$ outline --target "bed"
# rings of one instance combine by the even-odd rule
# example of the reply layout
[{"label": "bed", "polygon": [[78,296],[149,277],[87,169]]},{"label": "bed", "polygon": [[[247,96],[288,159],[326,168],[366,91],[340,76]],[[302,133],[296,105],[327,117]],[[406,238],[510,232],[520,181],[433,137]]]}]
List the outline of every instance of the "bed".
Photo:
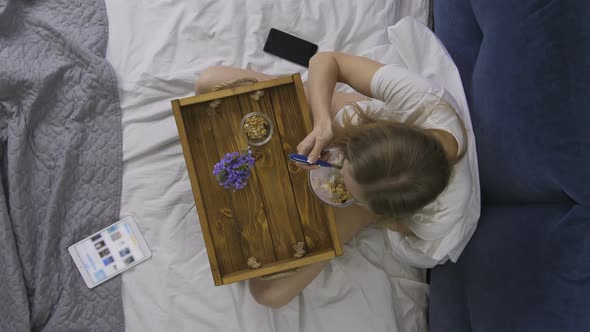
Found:
[{"label": "bed", "polygon": [[[319,44],[321,50],[336,50],[365,55],[387,63],[392,58],[392,26],[407,14],[425,23],[428,16],[426,1],[377,1],[372,3],[352,1],[172,1],[108,1],[96,0],[50,0],[41,2],[0,0],[0,257],[0,331],[195,331],[425,331],[428,290],[423,270],[411,268],[393,258],[383,229],[368,228],[346,246],[344,256],[335,259],[298,297],[282,309],[271,310],[254,303],[245,283],[214,287],[169,100],[192,94],[193,84],[200,71],[212,65],[223,64],[253,69],[276,75],[300,72],[306,78],[304,69],[261,52],[268,28],[279,28]],[[153,259],[94,289],[87,289],[66,250],[71,244],[126,215],[134,215],[153,252]]]},{"label": "bed", "polygon": [[106,0],[110,31],[106,58],[114,68],[118,82],[123,128],[123,166],[121,216],[134,215],[153,253],[153,258],[122,276],[122,292],[126,331],[422,331],[426,330],[427,286],[424,282],[424,272],[398,263],[387,251],[387,242],[382,229],[367,229],[345,248],[345,255],[335,260],[307,288],[303,294],[281,309],[271,310],[259,305],[251,298],[246,283],[214,287],[189,181],[169,100],[193,94],[193,85],[200,71],[212,65],[230,65],[277,75],[300,72],[305,82],[307,76],[304,68],[264,53],[262,47],[269,28],[274,27],[319,44],[320,50],[336,50],[367,56],[384,61],[391,44],[386,29],[408,14],[426,24],[428,17],[428,1],[384,0],[365,2],[352,0],[296,1],[213,1],[128,1]]},{"label": "bed", "polygon": [[169,100],[192,95],[194,82],[201,70],[214,65],[230,65],[277,75],[299,72],[307,79],[304,68],[264,53],[262,47],[269,28],[275,27],[319,44],[321,50],[334,50],[367,55],[382,61],[390,46],[386,29],[408,14],[425,23],[428,17],[427,1],[270,1],[164,1],[150,2],[106,0],[110,31],[107,56],[117,75],[123,122],[123,180],[121,215],[134,215],[153,252],[152,260],[124,274],[122,291],[126,331],[426,331],[427,286],[424,282],[424,272],[401,264],[387,254],[387,243],[382,230],[368,229],[345,249],[345,255],[337,259],[297,298],[284,308],[271,310],[257,304],[250,295],[245,282],[214,288],[180,144]]},{"label": "bed", "polygon": [[123,135],[123,175],[121,215],[134,215],[153,252],[152,260],[124,274],[122,289],[126,331],[422,331],[426,329],[427,286],[424,282],[424,272],[401,264],[387,254],[387,243],[382,230],[368,229],[345,249],[345,255],[337,259],[297,298],[284,308],[271,310],[257,304],[250,295],[245,282],[216,288],[213,284],[188,177],[169,100],[193,94],[194,82],[201,70],[214,65],[231,65],[277,75],[299,72],[306,78],[305,69],[261,52],[268,28],[275,27],[319,44],[321,50],[334,50],[367,55],[382,60],[390,46],[386,29],[408,14],[425,23],[428,16],[427,1],[378,1],[374,2],[344,1],[164,1],[150,2],[106,0],[110,31],[107,57],[117,74],[122,113]]}]

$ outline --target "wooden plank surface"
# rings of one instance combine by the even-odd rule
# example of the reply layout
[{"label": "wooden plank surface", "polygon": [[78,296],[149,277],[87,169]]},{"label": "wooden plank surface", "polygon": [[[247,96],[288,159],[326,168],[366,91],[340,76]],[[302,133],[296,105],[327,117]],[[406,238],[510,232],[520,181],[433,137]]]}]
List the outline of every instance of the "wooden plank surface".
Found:
[{"label": "wooden plank surface", "polygon": [[[264,264],[276,261],[275,248],[269,227],[267,216],[269,212],[265,206],[260,194],[258,184],[259,180],[256,169],[253,169],[247,185],[242,189],[229,193],[233,218],[239,227],[239,231],[241,235],[240,244],[246,262],[250,257],[254,257],[260,262]],[[224,154],[237,151],[242,151],[249,146],[240,134],[241,110],[238,100],[239,96],[232,96],[224,99],[213,116],[210,117],[218,153],[218,160],[222,158]]]},{"label": "wooden plank surface", "polygon": [[[191,164],[194,170],[191,179],[201,225],[205,238],[208,255],[214,251],[222,275],[248,268],[241,254],[240,236],[236,228],[232,225],[232,220],[223,213],[223,209],[230,205],[229,197],[226,191],[218,185],[212,173],[213,166],[219,160],[216,146],[211,125],[205,110],[207,105],[198,105],[183,108],[182,115],[187,134],[186,139],[189,148]],[[210,234],[212,239],[208,240],[206,234]],[[204,231],[209,228],[209,232]]]},{"label": "wooden plank surface", "polygon": [[[301,219],[300,221],[302,226],[306,245],[309,251],[313,251],[332,248],[332,237],[328,227],[328,221],[333,218],[332,212],[317,199],[311,191],[308,184],[308,172],[296,167],[289,159],[284,159],[286,163],[292,163],[288,168],[296,203]],[[281,134],[285,158],[290,153],[297,152],[296,148],[300,141],[306,136],[309,131],[304,124],[304,119],[299,107],[296,93],[292,86],[282,86],[274,88],[268,90],[271,97],[272,103],[277,121],[277,129]]]},{"label": "wooden plank surface", "polygon": [[[204,239],[215,285],[222,285],[221,274],[225,274],[229,271],[235,271],[239,270],[239,266],[234,267],[231,260],[218,261],[216,255],[216,250],[212,239],[213,235],[210,229],[207,217],[203,198],[201,193],[199,180],[196,174],[195,165],[193,162],[192,152],[188,141],[184,122],[186,122],[182,115],[181,108],[178,100],[172,100],[172,106],[181,144],[185,158],[192,189]],[[227,251],[225,247],[220,245],[218,249],[220,253]]]},{"label": "wooden plank surface", "polygon": [[[295,200],[285,161],[279,133],[275,131],[269,142],[262,146],[254,148],[258,156],[255,166],[259,182],[259,189],[264,200],[277,259],[281,260],[293,257],[294,252],[293,245],[304,240],[299,214],[295,204]],[[260,112],[269,116],[275,128],[277,127],[269,93],[265,94],[259,101],[255,101],[248,95],[242,95],[238,96],[242,110],[242,116],[252,112]]]},{"label": "wooden plank surface", "polygon": [[263,266],[257,269],[253,269],[248,271],[234,273],[223,276],[223,284],[228,284],[240,281],[262,276],[279,272],[307,265],[329,260],[335,257],[335,254],[333,250],[322,250],[298,259],[290,259]]},{"label": "wooden plank surface", "polygon": [[[334,220],[332,209],[318,200],[309,189],[307,173],[288,160],[287,155],[296,151],[296,146],[312,128],[312,119],[306,103],[300,76],[296,75],[173,101],[179,134],[183,148],[215,284],[219,285],[277,272],[318,261],[330,259],[343,253]],[[244,189],[232,193],[218,185],[212,172],[214,165],[228,152],[240,151],[247,146],[245,138],[241,136],[239,128],[242,116],[253,111],[258,111],[266,114],[272,119],[275,131],[270,141],[261,147],[252,147],[257,160],[248,184]],[[293,259],[293,244],[304,240],[307,253],[303,258]],[[210,101],[223,98],[215,116],[210,116],[207,111]],[[252,270],[246,264],[249,257],[254,257],[263,264],[263,268]],[[258,101],[253,101],[248,93],[264,89],[265,95]]]},{"label": "wooden plank surface", "polygon": [[[293,75],[293,80],[299,108],[302,116],[306,133],[309,133],[313,128],[312,114],[306,99],[302,81],[299,73]],[[332,240],[332,244],[337,257],[343,255],[343,250],[336,224],[332,208],[325,206],[323,207],[329,209],[328,214],[328,219],[326,220],[329,232]]]}]

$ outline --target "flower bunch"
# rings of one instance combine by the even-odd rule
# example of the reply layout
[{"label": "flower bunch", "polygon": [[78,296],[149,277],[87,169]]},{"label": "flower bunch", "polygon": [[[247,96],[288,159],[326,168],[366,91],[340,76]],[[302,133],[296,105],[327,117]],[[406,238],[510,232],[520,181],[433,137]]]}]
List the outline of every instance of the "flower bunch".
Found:
[{"label": "flower bunch", "polygon": [[234,191],[242,189],[246,186],[248,180],[251,174],[251,168],[254,166],[255,160],[252,155],[252,151],[249,147],[244,153],[235,152],[227,153],[218,163],[214,165],[213,173],[217,179],[218,183],[226,189]]}]

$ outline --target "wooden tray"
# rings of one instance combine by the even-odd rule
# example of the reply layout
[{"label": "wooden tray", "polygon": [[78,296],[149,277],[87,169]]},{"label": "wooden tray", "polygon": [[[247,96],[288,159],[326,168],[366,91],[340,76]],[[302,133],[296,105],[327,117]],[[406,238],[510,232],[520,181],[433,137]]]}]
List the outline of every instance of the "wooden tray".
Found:
[{"label": "wooden tray", "polygon": [[[332,209],[317,199],[312,192],[308,184],[307,172],[298,168],[287,158],[288,154],[296,151],[296,146],[312,128],[312,121],[299,74],[295,75],[171,101],[196,204],[215,285],[227,284],[251,278],[284,271],[309,264],[331,259],[342,254],[342,249],[335,223]],[[242,151],[249,144],[240,132],[240,124],[242,117],[251,112],[260,112],[269,116],[274,126],[274,133],[268,143],[259,147],[252,147],[256,161],[246,188],[233,192],[226,190],[217,183],[212,171],[215,164],[228,152]],[[306,255],[295,259],[293,245],[300,241],[304,243]],[[252,256],[263,265],[255,269],[250,268],[246,262]],[[222,100],[214,113],[209,110],[210,103],[215,100]],[[255,91],[263,91],[264,95],[257,101],[250,98]]]}]

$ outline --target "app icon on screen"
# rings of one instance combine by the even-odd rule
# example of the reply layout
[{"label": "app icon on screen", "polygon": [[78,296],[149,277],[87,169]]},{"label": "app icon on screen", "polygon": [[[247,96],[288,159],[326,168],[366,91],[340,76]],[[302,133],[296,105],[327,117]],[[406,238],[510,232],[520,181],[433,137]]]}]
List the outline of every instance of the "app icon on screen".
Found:
[{"label": "app icon on screen", "polygon": [[105,246],[105,242],[104,241],[101,241],[94,243],[95,247],[97,250],[103,248]]},{"label": "app icon on screen", "polygon": [[112,233],[118,230],[118,226],[116,225],[112,225],[114,226],[109,227],[107,230],[108,233]]},{"label": "app icon on screen", "polygon": [[93,235],[95,236],[91,237],[91,241],[94,242],[100,239],[101,239],[101,234],[96,234],[98,235]]},{"label": "app icon on screen", "polygon": [[121,233],[117,231],[117,232],[111,234],[111,239],[114,241],[116,241],[121,238]]},{"label": "app icon on screen", "polygon": [[111,256],[108,257],[104,259],[103,260],[104,265],[107,266],[112,263],[114,262],[114,258]]},{"label": "app icon on screen", "polygon": [[125,248],[119,252],[121,257],[123,257],[129,254],[130,254],[130,250],[129,248]]},{"label": "app icon on screen", "polygon": [[106,278],[106,274],[104,270],[100,269],[102,270],[99,270],[94,273],[94,277],[96,280],[96,282],[99,282],[105,279]]},{"label": "app icon on screen", "polygon": [[99,252],[99,256],[102,258],[109,255],[110,253],[109,249],[107,248]]},{"label": "app icon on screen", "polygon": [[125,258],[124,262],[128,265],[134,262],[134,260],[133,256],[128,256],[130,257]]}]

